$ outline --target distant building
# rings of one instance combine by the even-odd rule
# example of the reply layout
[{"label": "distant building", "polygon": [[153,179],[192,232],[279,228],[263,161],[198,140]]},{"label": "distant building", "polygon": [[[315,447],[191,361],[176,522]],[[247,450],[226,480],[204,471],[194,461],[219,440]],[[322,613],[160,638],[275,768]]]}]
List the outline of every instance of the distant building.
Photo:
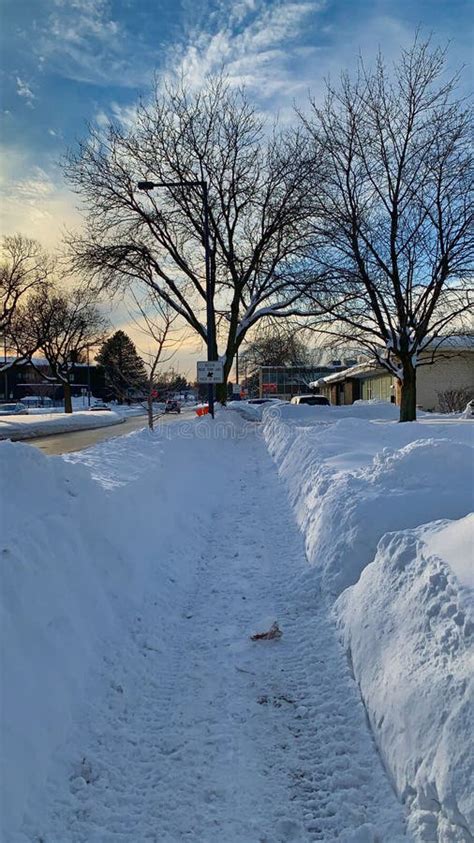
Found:
[{"label": "distant building", "polygon": [[[59,380],[45,380],[42,374],[49,377],[51,373],[48,362],[42,358],[34,358],[34,365],[28,362],[15,365],[0,374],[0,397],[4,400],[19,400],[28,396],[47,397],[60,404],[64,397],[63,386]],[[95,364],[78,363],[73,365],[71,389],[74,396],[86,395],[90,386],[91,394],[99,398],[105,398],[105,378],[103,368]],[[13,362],[12,358],[7,358],[7,362]]]},{"label": "distant building", "polygon": [[[435,340],[420,356],[417,371],[417,407],[427,411],[436,411],[440,410],[439,395],[449,390],[459,390],[474,391],[474,336],[453,336]],[[312,382],[311,386],[318,389],[335,405],[351,404],[355,401],[377,399],[400,404],[400,389],[398,380],[384,368],[370,361],[366,361],[343,371],[326,375]]]},{"label": "distant building", "polygon": [[312,389],[310,385],[326,375],[342,371],[355,362],[352,358],[344,361],[335,359],[326,365],[316,365],[311,367],[287,366],[260,366],[252,373],[251,377],[254,383],[258,383],[258,397],[272,397],[288,400],[295,395],[311,391],[319,391],[318,386]]}]

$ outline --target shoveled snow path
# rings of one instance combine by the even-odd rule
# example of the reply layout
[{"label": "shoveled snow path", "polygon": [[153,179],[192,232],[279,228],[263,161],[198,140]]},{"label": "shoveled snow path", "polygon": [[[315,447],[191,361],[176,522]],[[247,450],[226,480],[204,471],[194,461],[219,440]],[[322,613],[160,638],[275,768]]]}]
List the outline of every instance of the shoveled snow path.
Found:
[{"label": "shoveled snow path", "polygon": [[[181,843],[276,843],[280,841],[405,841],[403,810],[396,799],[376,751],[347,662],[306,567],[303,542],[293,520],[285,492],[263,443],[251,434],[244,441],[228,443],[229,483],[222,491],[221,507],[202,525],[207,544],[178,612],[170,606],[170,618],[157,617],[155,583],[151,583],[142,613],[133,617],[116,647],[107,653],[99,686],[55,762],[43,804],[25,824],[24,839],[36,843]],[[251,643],[249,634],[267,628],[276,618],[283,632],[282,640]],[[186,536],[177,538],[176,554],[186,549]]]}]

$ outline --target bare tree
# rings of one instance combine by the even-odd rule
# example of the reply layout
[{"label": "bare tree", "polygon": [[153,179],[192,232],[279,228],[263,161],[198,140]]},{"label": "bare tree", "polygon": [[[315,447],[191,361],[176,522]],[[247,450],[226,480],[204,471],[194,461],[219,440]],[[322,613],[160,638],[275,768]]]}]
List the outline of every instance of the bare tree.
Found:
[{"label": "bare tree", "polygon": [[[153,430],[156,417],[154,407],[158,367],[171,361],[181,346],[185,338],[176,325],[178,314],[156,294],[149,295],[145,301],[141,300],[133,293],[134,300],[138,313],[138,320],[135,316],[131,316],[137,327],[153,344],[153,350],[147,353],[146,405],[149,429]],[[149,312],[153,309],[153,315]]]},{"label": "bare tree", "polygon": [[[282,317],[300,311],[299,293],[292,284],[297,259],[308,231],[308,196],[303,137],[297,133],[266,132],[264,124],[242,90],[234,90],[223,77],[210,79],[198,94],[189,94],[181,83],[162,92],[157,85],[153,102],[139,106],[132,128],[109,126],[105,136],[93,130],[76,154],[70,154],[66,174],[87,212],[87,234],[69,239],[76,267],[92,275],[109,290],[128,287],[137,280],[152,290],[207,343],[206,288],[204,265],[205,223],[202,191],[188,182],[207,181],[209,192],[210,295],[211,317],[217,338],[211,357],[222,357],[226,381],[236,352],[250,328],[264,316]],[[137,190],[137,182],[144,179],[169,185],[145,196]]]},{"label": "bare tree", "polygon": [[312,305],[323,313],[318,327],[368,349],[380,364],[399,379],[401,386],[401,422],[416,419],[416,368],[419,355],[433,339],[459,323],[472,301],[466,281],[472,273],[472,159],[469,147],[469,113],[463,102],[454,98],[458,79],[445,77],[445,52],[416,39],[411,49],[404,52],[390,75],[380,55],[373,71],[366,68],[361,59],[355,79],[343,74],[339,88],[328,83],[324,105],[313,103],[311,116],[304,121],[314,148],[314,244],[309,260],[318,278],[312,294]]},{"label": "bare tree", "polygon": [[302,367],[312,364],[312,353],[308,348],[302,331],[298,325],[294,325],[286,321],[277,321],[270,319],[265,319],[260,322],[255,333],[246,345],[240,357],[240,363],[255,368],[259,366],[283,366]]},{"label": "bare tree", "polygon": [[[106,321],[98,309],[95,296],[79,287],[69,290],[50,285],[34,294],[27,303],[27,317],[30,331],[39,349],[49,363],[50,374],[45,374],[42,369],[37,369],[45,381],[60,381],[64,391],[64,408],[66,413],[72,413],[72,386],[75,366],[89,347],[98,344],[104,339]],[[35,364],[34,356],[30,363]]]},{"label": "bare tree", "polygon": [[36,339],[28,329],[28,322],[26,318],[26,303],[29,296],[46,286],[54,268],[54,263],[51,257],[44,251],[39,243],[20,234],[5,236],[2,241],[0,269],[0,332],[3,336],[5,347],[14,353],[14,360],[0,364],[0,370],[28,361],[37,348]]}]

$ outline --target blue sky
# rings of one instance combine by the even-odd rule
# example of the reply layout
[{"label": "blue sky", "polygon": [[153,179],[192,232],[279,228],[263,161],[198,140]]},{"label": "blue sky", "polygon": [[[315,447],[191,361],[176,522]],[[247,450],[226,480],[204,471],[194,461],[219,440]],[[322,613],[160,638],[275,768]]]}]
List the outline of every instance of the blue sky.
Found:
[{"label": "blue sky", "polygon": [[161,75],[183,69],[191,83],[197,84],[205,72],[224,64],[236,80],[245,81],[262,108],[291,120],[293,101],[303,102],[309,88],[317,92],[325,75],[352,65],[359,49],[370,56],[379,45],[389,58],[397,54],[401,45],[410,41],[418,24],[440,42],[452,41],[450,52],[452,64],[470,62],[471,4],[465,0],[402,0],[398,2],[358,0],[298,0],[294,3],[277,0],[50,0],[1,0],[1,25],[2,159],[1,186],[3,194],[4,230],[28,228],[51,244],[58,238],[62,222],[72,217],[74,204],[63,183],[59,162],[67,147],[86,132],[86,122],[101,122],[109,116],[120,117],[133,107],[141,93],[146,96],[154,71]]},{"label": "blue sky", "polygon": [[[471,0],[371,0],[233,0],[10,0],[0,0],[0,42],[2,113],[0,189],[2,213],[2,234],[21,230],[52,248],[59,242],[63,225],[79,224],[74,199],[63,182],[60,161],[68,146],[86,133],[86,123],[100,123],[110,117],[124,118],[142,94],[145,98],[155,72],[160,76],[182,71],[191,85],[198,85],[205,73],[224,65],[232,79],[245,84],[264,112],[278,113],[283,121],[292,119],[293,102],[304,103],[310,88],[317,96],[325,76],[353,66],[359,50],[370,59],[379,46],[389,60],[396,57],[402,45],[409,44],[418,25],[439,44],[451,40],[450,61],[454,68],[471,62],[472,10]],[[464,73],[464,86],[469,86],[469,72]]]}]

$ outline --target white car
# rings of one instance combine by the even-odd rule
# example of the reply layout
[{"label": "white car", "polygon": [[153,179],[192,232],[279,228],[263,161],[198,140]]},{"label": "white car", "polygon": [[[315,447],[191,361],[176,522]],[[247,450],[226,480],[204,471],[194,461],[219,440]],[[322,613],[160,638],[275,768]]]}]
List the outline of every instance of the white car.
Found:
[{"label": "white car", "polygon": [[303,395],[293,396],[290,403],[293,404],[298,405],[302,404],[314,406],[316,405],[323,406],[330,406],[330,400],[324,396],[311,394],[305,394]]},{"label": "white car", "polygon": [[53,406],[53,402],[51,398],[46,396],[25,396],[21,399],[21,403],[30,408],[51,407]]},{"label": "white car", "polygon": [[20,402],[16,403],[0,404],[0,416],[7,415],[11,415],[28,414],[28,409],[25,405]]}]

